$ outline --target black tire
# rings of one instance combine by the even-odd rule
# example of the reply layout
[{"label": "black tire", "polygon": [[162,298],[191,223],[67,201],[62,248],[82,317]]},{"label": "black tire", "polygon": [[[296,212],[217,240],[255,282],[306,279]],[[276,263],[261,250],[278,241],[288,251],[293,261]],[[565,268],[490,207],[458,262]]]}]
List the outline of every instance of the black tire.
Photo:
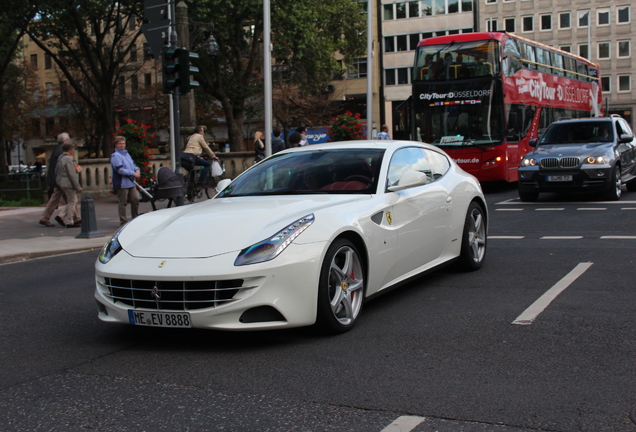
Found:
[{"label": "black tire", "polygon": [[339,334],[351,330],[359,318],[364,300],[365,290],[365,268],[355,245],[346,239],[338,239],[330,245],[322,265],[318,289],[317,322],[318,327],[323,331],[330,334]]},{"label": "black tire", "polygon": [[465,271],[475,271],[481,267],[485,258],[487,246],[487,223],[485,213],[481,205],[476,202],[472,202],[468,209],[465,221],[462,238],[461,252],[458,262],[459,268]]},{"label": "black tire", "polygon": [[519,190],[519,196],[521,201],[526,202],[536,202],[538,199],[539,193],[535,192],[527,192]]},{"label": "black tire", "polygon": [[612,169],[611,177],[610,186],[608,190],[605,194],[605,199],[611,201],[619,201],[622,193],[622,183],[620,167],[621,166],[617,165]]}]

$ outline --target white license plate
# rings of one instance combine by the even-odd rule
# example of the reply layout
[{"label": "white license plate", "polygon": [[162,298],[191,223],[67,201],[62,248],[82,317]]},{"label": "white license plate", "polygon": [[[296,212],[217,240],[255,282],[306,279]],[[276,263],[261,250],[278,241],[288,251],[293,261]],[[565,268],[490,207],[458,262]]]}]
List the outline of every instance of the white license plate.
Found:
[{"label": "white license plate", "polygon": [[565,182],[574,180],[572,175],[555,175],[553,176],[547,176],[547,181],[552,182]]},{"label": "white license plate", "polygon": [[129,310],[128,309],[129,323],[135,325],[181,328],[190,328],[191,326],[190,314],[186,312],[159,312],[151,311]]}]

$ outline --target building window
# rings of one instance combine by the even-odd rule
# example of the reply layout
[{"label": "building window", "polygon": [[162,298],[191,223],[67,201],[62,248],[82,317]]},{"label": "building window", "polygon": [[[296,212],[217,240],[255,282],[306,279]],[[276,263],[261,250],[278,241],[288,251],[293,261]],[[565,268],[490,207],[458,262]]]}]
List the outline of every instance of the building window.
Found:
[{"label": "building window", "polygon": [[40,120],[39,118],[37,119],[32,119],[32,136],[36,138],[41,136],[41,127]]},{"label": "building window", "polygon": [[45,82],[46,93],[46,97],[47,101],[51,102],[54,96],[53,83],[51,82],[47,82],[46,84]]},{"label": "building window", "polygon": [[605,92],[610,92],[611,90],[611,84],[610,86],[611,80],[609,76],[603,76],[601,77],[602,91]]},{"label": "building window", "polygon": [[545,31],[547,30],[551,30],[552,28],[552,15],[541,15],[540,19],[541,23],[541,30]]},{"label": "building window", "polygon": [[46,118],[45,123],[45,132],[46,136],[50,136],[54,135],[55,119],[53,118]]},{"label": "building window", "polygon": [[417,47],[417,46],[421,39],[420,38],[420,34],[418,33],[414,34],[410,34],[409,37],[409,50],[414,51]]},{"label": "building window", "polygon": [[367,74],[367,58],[362,58],[357,60],[351,65],[347,67],[348,78],[351,79],[362,78],[366,78]]},{"label": "building window", "polygon": [[125,96],[125,78],[120,76],[118,79],[118,88],[119,96]]},{"label": "building window", "polygon": [[50,54],[46,53],[44,54],[45,62],[45,69],[52,69],[52,58]]},{"label": "building window", "polygon": [[149,61],[151,58],[151,51],[148,44],[144,42],[143,47],[143,55],[144,61]]},{"label": "building window", "polygon": [[492,4],[497,2],[497,0],[486,0],[486,4]]},{"label": "building window", "polygon": [[387,53],[395,52],[394,36],[389,36],[391,37],[385,37],[384,40],[384,52]]},{"label": "building window", "polygon": [[420,2],[421,8],[421,16],[431,16],[433,13],[432,0],[423,0]]},{"label": "building window", "polygon": [[578,26],[579,28],[588,27],[589,25],[589,11],[578,11]]},{"label": "building window", "polygon": [[610,14],[609,9],[604,9],[602,10],[598,10],[597,13],[597,25],[600,26],[606,26],[610,24]]},{"label": "building window", "polygon": [[404,51],[408,51],[408,42],[407,35],[400,35],[396,37],[396,43],[397,51],[400,52]]},{"label": "building window", "polygon": [[610,43],[608,42],[600,42],[602,43],[598,43],[598,58],[601,59],[609,59],[610,57]]},{"label": "building window", "polygon": [[530,32],[534,31],[534,23],[533,16],[526,16],[522,18],[523,26],[523,32]]},{"label": "building window", "polygon": [[136,95],[138,92],[139,87],[137,75],[132,75],[130,79],[131,81],[131,94]]},{"label": "building window", "polygon": [[629,75],[620,75],[622,76],[618,76],[618,91],[621,92],[627,92],[631,91],[631,76]]},{"label": "building window", "polygon": [[68,103],[68,83],[65,81],[60,81],[60,94],[61,102],[64,104]]},{"label": "building window", "polygon": [[515,18],[506,18],[505,21],[505,30],[508,32],[515,32]]},{"label": "building window", "polygon": [[130,54],[130,61],[133,62],[137,62],[137,49],[136,45],[134,45],[131,47]]},{"label": "building window", "polygon": [[582,57],[588,59],[590,58],[589,53],[589,46],[586,44],[582,44],[578,46],[578,55]]},{"label": "building window", "polygon": [[144,75],[144,83],[145,87],[152,85],[152,75],[151,73],[147,73],[145,74]]},{"label": "building window", "polygon": [[618,41],[618,48],[617,46],[618,52],[618,56],[619,58],[623,58],[630,57],[630,41],[628,40],[626,41]]},{"label": "building window", "polygon": [[385,85],[389,86],[390,85],[394,85],[396,84],[395,73],[395,69],[386,69],[385,72]]},{"label": "building window", "polygon": [[396,9],[395,15],[396,19],[403,19],[407,18],[407,10],[405,2],[395,3],[395,11]]},{"label": "building window", "polygon": [[569,12],[564,12],[566,13],[560,13],[559,16],[559,28],[562,29],[567,29],[571,28],[571,17]]},{"label": "building window", "polygon": [[487,22],[487,31],[497,31],[497,20],[493,19],[488,19]]},{"label": "building window", "polygon": [[32,67],[36,69],[38,68],[38,63],[37,54],[32,54],[30,57],[31,68]]},{"label": "building window", "polygon": [[418,2],[416,1],[411,1],[409,2],[408,3],[408,14],[409,18],[414,18],[419,17],[419,9]]},{"label": "building window", "polygon": [[626,6],[622,7],[618,7],[617,10],[617,21],[619,24],[623,24],[631,22],[630,21],[630,8],[629,6]]},{"label": "building window", "polygon": [[560,46],[559,48],[563,51],[570,53],[571,51],[571,46]]},{"label": "building window", "polygon": [[397,84],[409,84],[409,68],[401,68],[397,69],[398,80]]},{"label": "building window", "polygon": [[448,2],[448,12],[449,14],[453,13],[457,13],[460,12],[459,5],[459,0],[447,0]]},{"label": "building window", "polygon": [[473,5],[472,0],[462,0],[462,4],[461,2],[462,8],[462,12],[469,12],[473,10]]}]

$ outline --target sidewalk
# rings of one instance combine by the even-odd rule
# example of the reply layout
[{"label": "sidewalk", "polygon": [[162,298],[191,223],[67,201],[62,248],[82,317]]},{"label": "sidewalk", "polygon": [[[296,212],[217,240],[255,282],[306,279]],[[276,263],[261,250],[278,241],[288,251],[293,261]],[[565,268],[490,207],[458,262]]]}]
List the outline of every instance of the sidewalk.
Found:
[{"label": "sidewalk", "polygon": [[[91,227],[87,227],[87,233],[93,235],[99,233],[104,236],[89,238],[76,238],[84,228],[64,228],[57,224],[52,217],[51,221],[55,227],[48,227],[38,224],[45,207],[26,207],[18,208],[0,207],[0,263],[6,263],[40,257],[87,250],[95,250],[96,254],[118,229],[120,225],[118,215],[118,206],[116,197],[93,199],[97,227],[88,232]],[[140,214],[152,211],[152,205],[148,202],[141,202],[139,210]],[[167,201],[155,203],[158,209],[167,207]],[[130,204],[127,209],[130,216]]]}]

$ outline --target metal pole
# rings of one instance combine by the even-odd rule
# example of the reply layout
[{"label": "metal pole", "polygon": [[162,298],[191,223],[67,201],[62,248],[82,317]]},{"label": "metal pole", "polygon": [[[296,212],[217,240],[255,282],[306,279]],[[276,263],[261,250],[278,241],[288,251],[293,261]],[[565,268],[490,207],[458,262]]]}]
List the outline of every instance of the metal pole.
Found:
[{"label": "metal pole", "polygon": [[[183,176],[180,161],[180,127],[179,104],[179,87],[177,86],[171,94],[171,117],[171,146],[172,152],[171,161],[174,167],[173,171],[182,182]],[[176,15],[175,4],[175,0],[170,0],[169,16],[171,20],[170,29],[170,47],[177,47],[178,41],[175,21]],[[184,204],[184,196],[181,195],[175,198],[175,205],[180,206]],[[177,78],[181,78],[181,73],[177,73]]]},{"label": "metal pole", "polygon": [[367,1],[367,12],[368,16],[367,23],[367,103],[366,101],[367,109],[367,140],[372,139],[373,115],[373,72],[374,68],[373,59],[373,15],[372,13],[373,9],[371,0]]},{"label": "metal pole", "polygon": [[263,29],[264,35],[264,54],[264,93],[265,105],[264,109],[265,115],[265,123],[264,127],[265,133],[265,153],[266,157],[271,155],[272,115],[272,88],[271,65],[271,56],[272,50],[271,39],[270,0],[264,0],[263,5],[264,25]]}]

